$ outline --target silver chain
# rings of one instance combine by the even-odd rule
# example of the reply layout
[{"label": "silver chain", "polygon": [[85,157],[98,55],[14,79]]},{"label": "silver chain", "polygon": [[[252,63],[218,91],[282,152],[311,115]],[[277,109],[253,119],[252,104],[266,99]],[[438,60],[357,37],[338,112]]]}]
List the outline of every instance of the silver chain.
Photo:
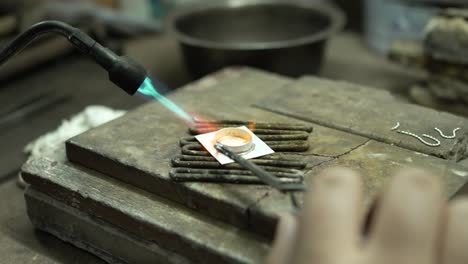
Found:
[{"label": "silver chain", "polygon": [[[397,132],[403,134],[414,137],[424,144],[431,147],[437,147],[441,145],[441,142],[436,138],[432,136],[426,134],[422,134],[422,137],[421,137],[420,136],[408,131],[397,130]],[[437,143],[433,143],[427,142],[423,137],[428,138]]]},{"label": "silver chain", "polygon": [[395,130],[399,128],[400,126],[400,122],[397,122],[395,126],[391,128],[391,130]]},{"label": "silver chain", "polygon": [[[409,131],[397,130],[400,127],[400,122],[396,122],[396,125],[391,128],[392,132],[394,129],[398,133],[414,137],[424,144],[431,147],[437,147],[441,145],[441,144],[440,140],[432,136],[427,134],[423,134],[420,136]],[[461,129],[459,127],[454,129],[453,128],[452,135],[445,135],[442,131],[442,130],[436,127],[434,129],[438,132],[441,137],[447,139],[452,139],[456,138],[456,132]],[[435,142],[436,143],[427,142],[424,138],[430,139],[431,140]]]},{"label": "silver chain", "polygon": [[433,128],[440,134],[440,136],[446,139],[454,139],[456,136],[456,132],[461,129],[460,128],[456,128],[452,131],[452,135],[448,136],[443,133],[440,129],[436,127],[437,128]]}]

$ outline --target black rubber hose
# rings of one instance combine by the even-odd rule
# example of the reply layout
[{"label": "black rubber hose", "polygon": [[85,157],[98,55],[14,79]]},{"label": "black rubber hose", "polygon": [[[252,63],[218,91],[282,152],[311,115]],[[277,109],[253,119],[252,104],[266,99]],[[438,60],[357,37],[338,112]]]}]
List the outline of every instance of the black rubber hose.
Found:
[{"label": "black rubber hose", "polygon": [[57,21],[44,21],[34,25],[17,37],[0,52],[0,66],[22,50],[38,37],[48,33],[55,33],[63,36],[69,40],[75,47],[92,58],[98,64],[108,71],[110,80],[115,84],[131,95],[136,92],[147,76],[146,70],[140,65],[129,58],[119,56],[110,50],[102,46],[84,32],[63,22]]},{"label": "black rubber hose", "polygon": [[57,21],[44,21],[46,22],[41,22],[34,25],[16,38],[5,48],[0,52],[0,65],[2,65],[12,57],[21,51],[26,47],[33,41],[40,36],[49,33],[56,33],[64,36],[69,39],[74,31],[73,27],[65,23]]}]

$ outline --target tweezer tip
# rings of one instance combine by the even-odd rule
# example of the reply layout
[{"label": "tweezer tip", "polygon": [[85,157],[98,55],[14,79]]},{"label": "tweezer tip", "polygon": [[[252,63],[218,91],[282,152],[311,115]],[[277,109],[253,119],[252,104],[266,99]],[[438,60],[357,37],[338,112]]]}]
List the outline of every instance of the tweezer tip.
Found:
[{"label": "tweezer tip", "polygon": [[223,149],[224,145],[223,147],[223,144],[219,143],[216,143],[214,146],[215,148],[219,150]]}]

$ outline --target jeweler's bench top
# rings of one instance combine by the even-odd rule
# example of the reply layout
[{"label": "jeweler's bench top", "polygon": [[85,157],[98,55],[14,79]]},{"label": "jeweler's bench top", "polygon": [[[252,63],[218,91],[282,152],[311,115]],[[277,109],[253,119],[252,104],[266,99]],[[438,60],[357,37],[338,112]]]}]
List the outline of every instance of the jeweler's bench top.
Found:
[{"label": "jeweler's bench top", "polygon": [[[465,183],[468,169],[454,162],[466,156],[465,132],[468,127],[468,123],[462,118],[412,105],[399,103],[388,93],[359,86],[313,78],[304,78],[296,81],[256,70],[242,68],[226,70],[205,78],[174,94],[170,98],[189,111],[210,119],[237,119],[297,123],[306,122],[315,128],[309,139],[311,148],[300,157],[308,162],[306,177],[308,183],[323,168],[335,165],[345,165],[361,171],[365,178],[366,193],[369,198],[394,171],[404,165],[421,166],[431,169],[442,176],[447,183],[448,196],[454,195]],[[133,185],[187,206],[204,214],[265,235],[271,235],[277,214],[290,209],[289,199],[265,186],[197,183],[175,183],[169,179],[170,161],[180,150],[178,140],[187,133],[186,125],[158,103],[151,103],[139,108],[119,119],[69,140],[66,147],[68,157],[71,161],[99,171]],[[458,140],[443,140],[440,147],[427,147],[416,139],[389,130],[397,121],[401,123],[401,129],[435,135],[433,130],[436,125],[445,132],[460,126]]]}]

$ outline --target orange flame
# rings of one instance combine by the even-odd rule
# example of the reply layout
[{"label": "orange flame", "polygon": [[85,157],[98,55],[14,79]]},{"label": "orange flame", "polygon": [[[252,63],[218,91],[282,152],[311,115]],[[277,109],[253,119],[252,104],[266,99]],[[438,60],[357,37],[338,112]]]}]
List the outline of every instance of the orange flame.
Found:
[{"label": "orange flame", "polygon": [[[190,121],[185,120],[187,125],[191,128],[198,132],[199,134],[203,134],[217,131],[227,126],[223,125],[218,121],[212,120],[213,119],[208,119],[204,117],[199,114],[190,113],[192,120]],[[257,125],[255,121],[251,121],[244,125],[249,129],[249,130],[253,132],[256,128],[256,124]],[[234,124],[231,126],[241,126],[240,124],[238,125],[234,125]]]},{"label": "orange flame", "polygon": [[194,120],[193,124],[191,127],[196,130],[199,134],[203,134],[212,132],[217,131],[221,128],[217,122],[206,119],[197,114],[198,115],[192,115],[192,116]]},{"label": "orange flame", "polygon": [[254,122],[250,122],[247,126],[249,130],[253,132],[254,131],[256,127],[256,123]]}]

